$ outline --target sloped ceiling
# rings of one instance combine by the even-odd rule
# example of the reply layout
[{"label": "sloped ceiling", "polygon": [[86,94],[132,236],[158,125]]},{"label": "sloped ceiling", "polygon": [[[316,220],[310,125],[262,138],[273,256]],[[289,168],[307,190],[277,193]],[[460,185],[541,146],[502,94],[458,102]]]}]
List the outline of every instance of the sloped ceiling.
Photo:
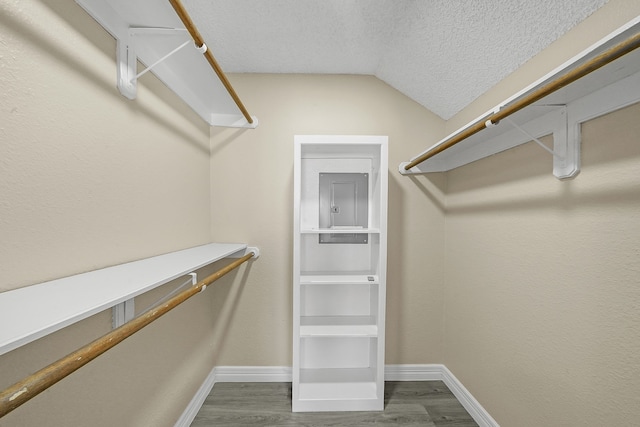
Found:
[{"label": "sloped ceiling", "polygon": [[475,99],[606,3],[607,0],[304,0],[183,0],[184,5],[225,72],[232,73],[313,73],[374,75],[444,119],[449,119]]}]

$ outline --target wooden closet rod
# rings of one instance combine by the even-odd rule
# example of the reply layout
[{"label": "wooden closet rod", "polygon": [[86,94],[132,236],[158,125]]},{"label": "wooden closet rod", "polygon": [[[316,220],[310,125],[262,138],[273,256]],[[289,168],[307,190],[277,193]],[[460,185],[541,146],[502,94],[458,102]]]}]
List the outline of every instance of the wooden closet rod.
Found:
[{"label": "wooden closet rod", "polygon": [[[209,49],[207,48],[203,54],[234,101],[249,124],[253,123],[253,120],[235,91],[226,76]],[[180,0],[169,0],[175,11],[194,40],[196,46],[200,49],[205,45],[204,40],[182,4]]]},{"label": "wooden closet rod", "polygon": [[457,134],[426,152],[404,166],[406,171],[486,128],[489,121],[494,124],[531,104],[560,89],[630,52],[640,47],[640,32],[612,47],[588,61],[527,95],[486,118]]},{"label": "wooden closet rod", "polygon": [[157,319],[202,290],[207,286],[241,265],[253,257],[255,253],[249,253],[219,270],[163,303],[148,310],[139,316],[90,343],[11,386],[0,393],[0,418],[10,412],[94,359]]}]

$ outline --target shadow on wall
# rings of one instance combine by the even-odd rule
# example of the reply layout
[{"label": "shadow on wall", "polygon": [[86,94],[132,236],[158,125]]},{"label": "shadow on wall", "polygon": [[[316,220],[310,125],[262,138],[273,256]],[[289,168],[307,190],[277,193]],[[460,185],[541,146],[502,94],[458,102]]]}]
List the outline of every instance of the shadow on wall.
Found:
[{"label": "shadow on wall", "polygon": [[627,188],[606,189],[577,193],[571,183],[564,183],[561,191],[537,195],[524,194],[519,198],[512,198],[483,202],[474,202],[467,204],[451,204],[446,212],[455,215],[469,215],[492,212],[547,210],[571,210],[589,206],[618,205],[637,205],[640,198],[640,185],[634,185]]},{"label": "shadow on wall", "polygon": [[[440,255],[444,242],[443,187],[445,183],[443,174],[414,177],[410,179],[393,170],[389,174],[389,193],[388,248],[387,275],[386,364],[399,364],[417,361],[441,362],[439,343],[441,339],[440,313],[441,299],[440,283],[444,271]],[[416,316],[420,316],[422,322],[415,322]]]},{"label": "shadow on wall", "polygon": [[[143,114],[178,137],[204,152],[208,152],[208,146],[204,146],[190,135],[171,123],[151,109],[144,106],[134,100],[130,101],[119,93],[116,86],[117,75],[115,65],[116,50],[114,39],[78,5],[74,1],[40,0],[43,4],[62,19],[82,37],[86,39],[106,56],[114,61],[111,80],[106,80],[85,62],[69,54],[69,50],[51,38],[38,27],[39,22],[31,20],[25,16],[8,14],[3,12],[0,5],[0,25],[14,33],[44,54],[49,56],[68,68],[75,75],[79,78],[90,82],[100,91],[118,99],[123,106],[135,114]],[[205,129],[209,126],[200,118],[174,94],[156,78],[146,74],[141,80],[150,91],[184,118],[201,129]]]},{"label": "shadow on wall", "polygon": [[404,347],[403,342],[403,335],[401,330],[404,323],[402,318],[405,313],[402,306],[403,296],[403,285],[407,283],[403,273],[406,269],[406,263],[402,240],[405,232],[403,222],[399,219],[403,217],[403,208],[405,201],[403,190],[390,172],[388,182],[388,238],[387,277],[394,279],[388,280],[386,300],[386,356],[387,364],[389,360],[393,361],[404,360],[401,351]]},{"label": "shadow on wall", "polygon": [[[637,142],[637,136],[640,131],[640,124],[637,119],[640,112],[640,102],[583,123],[581,128],[582,140],[581,156],[582,170],[588,172],[590,167],[599,166],[640,157],[640,146]],[[449,194],[503,183],[508,181],[523,180],[543,175],[551,175],[553,164],[552,158],[532,141],[525,144],[478,161],[448,173],[457,177],[464,177],[466,169],[473,171],[476,163],[483,165],[488,170],[492,165],[491,173],[475,174],[472,180],[467,180],[464,186],[455,185],[447,189]],[[546,136],[540,140],[549,147],[553,145],[551,136]],[[580,174],[574,180],[580,178]]]},{"label": "shadow on wall", "polygon": [[408,175],[411,180],[416,186],[440,211],[444,212],[446,211],[445,196],[445,187],[442,183],[432,179],[427,175]]},{"label": "shadow on wall", "polygon": [[213,158],[215,155],[237,139],[241,137],[245,132],[250,130],[245,128],[232,128],[212,127],[210,133],[212,141],[216,140],[216,144],[211,146],[211,150],[210,153]]},{"label": "shadow on wall", "polygon": [[229,327],[234,317],[241,297],[252,269],[252,262],[248,262],[239,279],[236,274],[228,275],[212,285],[211,296],[212,306],[212,326],[214,330],[212,344],[212,356],[213,366],[217,365],[220,355],[221,350],[224,346],[229,331]]},{"label": "shadow on wall", "polygon": [[[552,156],[532,141],[519,146],[476,161],[451,171],[447,172],[447,180],[452,182],[446,189],[447,196],[459,193],[482,189],[509,183],[519,182],[541,177],[557,180],[553,175],[553,160]],[[552,136],[545,136],[539,140],[548,147],[553,147]]]}]

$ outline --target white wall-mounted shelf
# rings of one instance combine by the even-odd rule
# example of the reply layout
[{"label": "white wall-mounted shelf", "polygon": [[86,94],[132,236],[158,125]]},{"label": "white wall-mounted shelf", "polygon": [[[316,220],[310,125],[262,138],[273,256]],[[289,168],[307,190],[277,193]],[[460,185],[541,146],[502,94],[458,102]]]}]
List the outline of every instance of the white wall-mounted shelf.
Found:
[{"label": "white wall-mounted shelf", "polygon": [[640,33],[640,16],[636,18],[527,87],[427,149],[412,158],[410,162],[404,162],[399,165],[399,173],[406,175],[448,171],[547,135],[553,135],[553,161],[553,174],[560,179],[571,178],[578,174],[580,169],[580,126],[584,122],[640,101],[640,49],[631,52],[598,69],[515,113],[498,123],[484,129],[408,170],[404,168],[418,158],[479,123],[483,123],[494,114],[589,61],[616,45]]},{"label": "white wall-mounted shelf", "polygon": [[247,250],[247,244],[221,243],[213,243],[89,272],[0,293],[0,355],[47,335],[104,310],[126,301],[223,258],[243,256]]},{"label": "white wall-mounted shelf", "polygon": [[[83,8],[116,39],[118,69],[117,84],[121,93],[129,99],[135,99],[137,82],[137,60],[141,62],[147,67],[153,66],[151,71],[168,87],[208,123],[213,126],[255,128],[258,124],[258,118],[251,116],[253,123],[248,122],[220,80],[207,62],[202,53],[197,50],[190,35],[168,1],[146,0],[125,1],[119,0],[75,0]],[[164,60],[164,57],[176,49],[178,50]],[[187,45],[179,49],[186,42]]]}]

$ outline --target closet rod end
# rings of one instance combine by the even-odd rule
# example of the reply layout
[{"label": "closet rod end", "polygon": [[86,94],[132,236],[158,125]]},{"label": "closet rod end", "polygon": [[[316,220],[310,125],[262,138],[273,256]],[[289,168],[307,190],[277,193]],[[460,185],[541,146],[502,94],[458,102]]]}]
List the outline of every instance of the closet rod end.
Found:
[{"label": "closet rod end", "polygon": [[247,253],[251,253],[253,254],[253,258],[255,259],[259,258],[260,254],[260,251],[258,247],[248,247],[247,249]]}]

